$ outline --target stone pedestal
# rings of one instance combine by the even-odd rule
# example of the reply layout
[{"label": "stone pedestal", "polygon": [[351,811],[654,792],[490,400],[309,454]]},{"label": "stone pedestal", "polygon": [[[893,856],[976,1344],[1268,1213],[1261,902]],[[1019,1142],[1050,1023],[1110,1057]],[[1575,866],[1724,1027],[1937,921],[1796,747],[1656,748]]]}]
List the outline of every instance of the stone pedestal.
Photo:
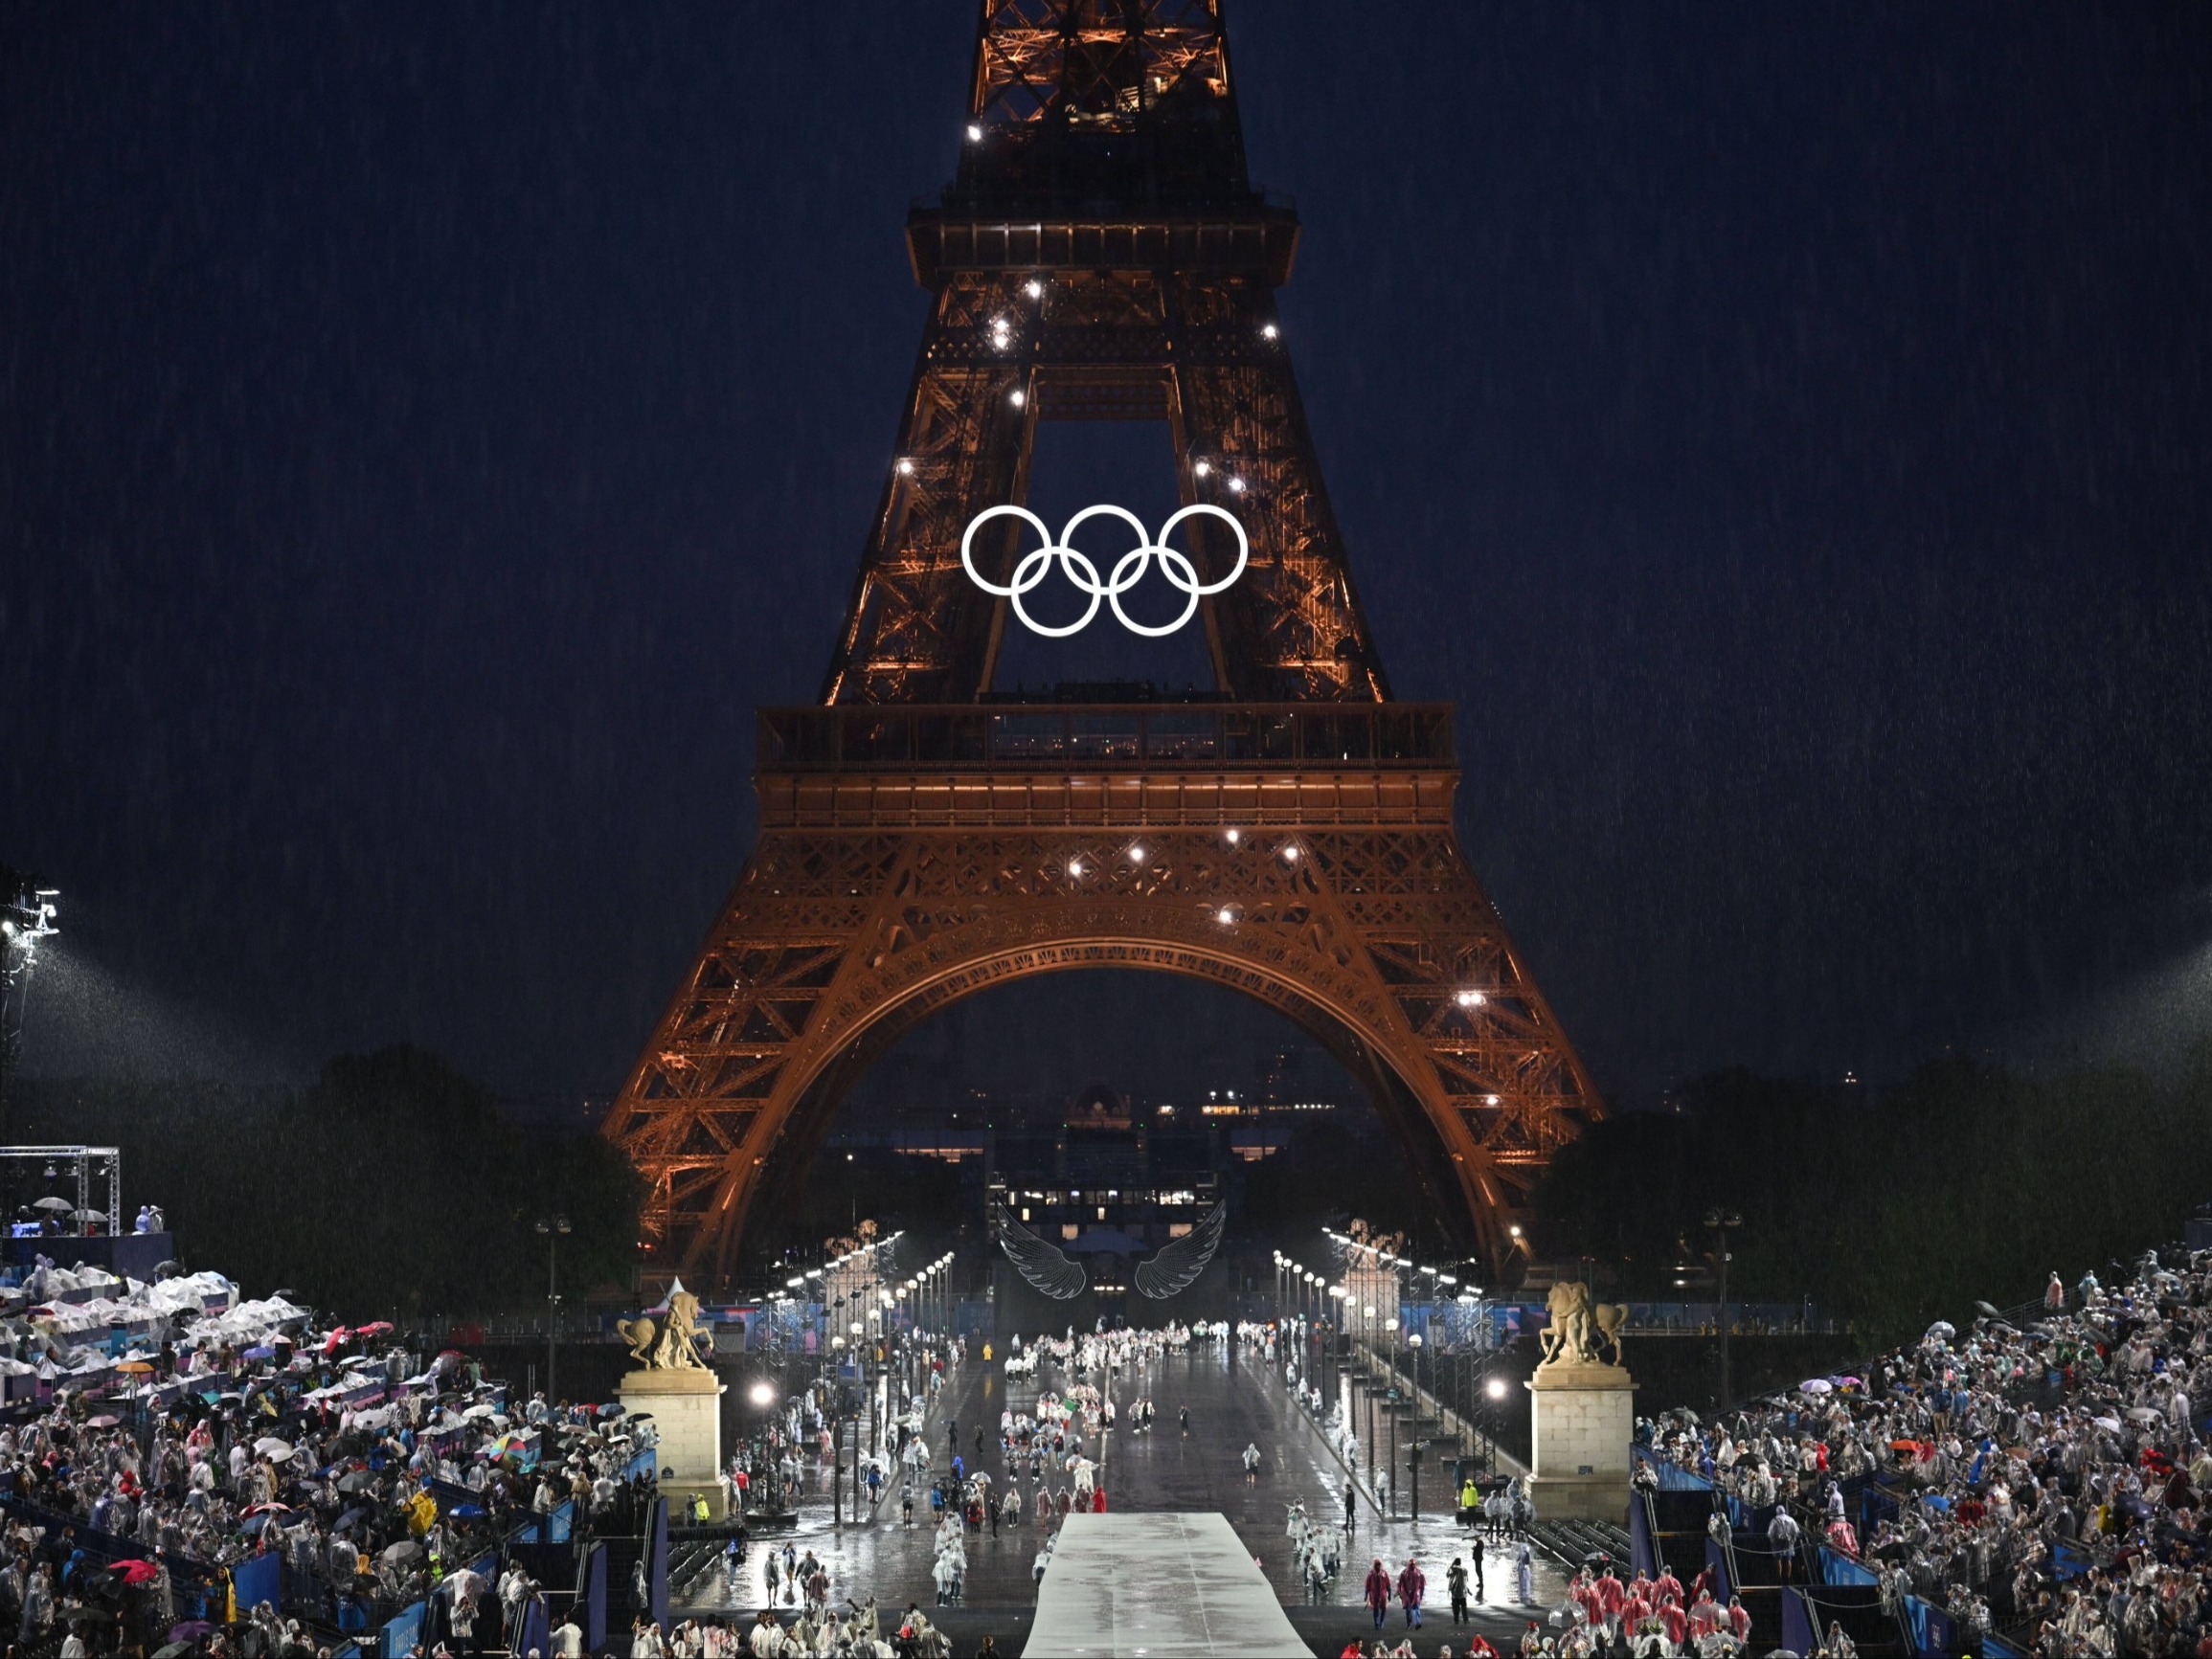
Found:
[{"label": "stone pedestal", "polygon": [[671,1522],[679,1524],[686,1518],[693,1492],[705,1492],[712,1515],[721,1518],[725,1509],[718,1472],[720,1466],[720,1397],[726,1388],[711,1372],[691,1368],[632,1371],[624,1377],[619,1391],[622,1405],[630,1415],[649,1414],[659,1432],[656,1452],[661,1493],[671,1500]]},{"label": "stone pedestal", "polygon": [[1624,1367],[1583,1361],[1555,1361],[1539,1366],[1528,1383],[1532,1400],[1532,1492],[1539,1520],[1576,1518],[1625,1524],[1630,1489],[1631,1448],[1634,1433],[1633,1379]]}]

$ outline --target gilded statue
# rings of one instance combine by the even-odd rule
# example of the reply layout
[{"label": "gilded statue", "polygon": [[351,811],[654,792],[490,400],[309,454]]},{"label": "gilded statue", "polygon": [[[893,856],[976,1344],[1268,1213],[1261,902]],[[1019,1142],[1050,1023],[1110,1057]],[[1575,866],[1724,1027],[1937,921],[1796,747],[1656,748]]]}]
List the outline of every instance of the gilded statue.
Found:
[{"label": "gilded statue", "polygon": [[632,1360],[645,1370],[708,1369],[699,1357],[694,1341],[699,1305],[696,1295],[679,1287],[670,1294],[666,1311],[658,1321],[644,1313],[635,1320],[616,1322],[617,1333],[629,1346]]},{"label": "gilded statue", "polygon": [[1626,1304],[1600,1304],[1592,1301],[1589,1286],[1579,1282],[1555,1284],[1547,1294],[1548,1326],[1539,1334],[1544,1364],[1622,1364],[1620,1335],[1630,1312]]}]

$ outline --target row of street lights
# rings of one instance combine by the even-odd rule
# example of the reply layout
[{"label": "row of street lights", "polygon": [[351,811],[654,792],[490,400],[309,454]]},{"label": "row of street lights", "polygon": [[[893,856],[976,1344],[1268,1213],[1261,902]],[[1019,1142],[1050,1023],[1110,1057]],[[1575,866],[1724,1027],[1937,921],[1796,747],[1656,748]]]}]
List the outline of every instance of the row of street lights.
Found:
[{"label": "row of street lights", "polygon": [[[1386,1335],[1388,1341],[1392,1397],[1396,1397],[1401,1339],[1409,1357],[1416,1417],[1422,1394],[1422,1356],[1428,1354],[1432,1396],[1437,1393],[1437,1371],[1443,1357],[1426,1332],[1408,1330],[1402,1322],[1401,1295],[1426,1290],[1429,1306],[1447,1300],[1463,1309],[1479,1310],[1482,1298],[1471,1285],[1463,1288],[1457,1274],[1326,1227],[1322,1232],[1344,1253],[1346,1283],[1329,1287],[1328,1293],[1344,1306],[1348,1316],[1357,1318],[1371,1351],[1379,1351]],[[1508,1393],[1504,1379],[1492,1375],[1483,1380],[1483,1417],[1487,1424],[1488,1463],[1495,1467],[1496,1416]],[[1395,1411],[1390,1418],[1391,1503],[1394,1512],[1397,1421]],[[1417,1512],[1419,1442],[1413,1447],[1413,1501]],[[1368,1410],[1369,1445],[1374,1444],[1373,1397],[1369,1389]]]},{"label": "row of street lights", "polygon": [[[941,1321],[949,1316],[949,1276],[954,1258],[950,1251],[893,1286],[837,1299],[832,1308],[831,1336],[825,1356],[840,1370],[848,1342],[869,1404],[869,1453],[881,1455],[887,1420],[893,1415],[889,1386],[891,1344],[894,1337],[905,1344],[905,1362],[899,1368],[903,1411],[917,1386],[912,1368],[919,1350],[914,1333],[943,1329]],[[860,1511],[863,1488],[857,1414],[853,1415],[854,1451],[848,1465],[844,1455],[842,1422],[833,1417],[833,1518],[841,1525],[843,1478],[849,1468],[855,1514]],[[848,1300],[865,1315],[837,1328]],[[900,1330],[897,1314],[907,1310],[907,1328]]]},{"label": "row of street lights", "polygon": [[[1318,1372],[1328,1379],[1324,1386],[1324,1397],[1333,1400],[1337,1386],[1334,1335],[1339,1322],[1328,1316],[1330,1298],[1342,1297],[1342,1287],[1331,1287],[1322,1275],[1312,1271],[1278,1250],[1273,1253],[1276,1273],[1275,1304],[1278,1319],[1286,1303],[1295,1297],[1306,1352],[1305,1375],[1311,1379]],[[1324,1345],[1315,1339],[1325,1330],[1331,1337]],[[1316,1348],[1327,1363],[1316,1365]],[[1278,1351],[1288,1345],[1278,1343]]]}]

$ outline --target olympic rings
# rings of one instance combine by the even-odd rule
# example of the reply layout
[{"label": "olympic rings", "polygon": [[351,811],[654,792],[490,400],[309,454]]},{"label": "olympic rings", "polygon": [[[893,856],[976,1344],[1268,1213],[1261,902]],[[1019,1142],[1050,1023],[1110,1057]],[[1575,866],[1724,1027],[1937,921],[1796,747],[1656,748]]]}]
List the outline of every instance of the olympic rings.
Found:
[{"label": "olympic rings", "polygon": [[[1046,638],[1065,638],[1080,632],[1096,617],[1102,599],[1128,630],[1145,638],[1161,638],[1176,633],[1195,616],[1200,598],[1225,591],[1242,575],[1250,557],[1247,533],[1230,512],[1208,503],[1184,506],[1164,523],[1157,542],[1151,541],[1141,521],[1123,507],[1102,504],[1087,507],[1067,521],[1056,543],[1045,523],[1022,506],[1006,504],[987,508],[974,519],[963,533],[959,559],[972,581],[986,593],[1010,599],[1014,613],[1030,631]],[[1185,553],[1164,544],[1182,521],[1203,513],[1222,520],[1234,535],[1239,549],[1233,570],[1218,582],[1201,585],[1195,566]],[[972,538],[985,523],[1001,516],[1013,516],[1036,530],[1044,545],[1021,556],[1006,585],[995,584],[981,573],[972,561]],[[1120,597],[1143,579],[1157,558],[1170,585],[1186,594],[1185,611],[1170,623],[1154,627],[1136,621],[1121,608]],[[1040,623],[1027,613],[1022,599],[1044,582],[1054,560],[1075,588],[1089,595],[1089,606],[1075,621],[1060,627]],[[1134,529],[1140,544],[1117,558],[1103,583],[1093,560],[1072,545],[1072,534],[1086,521],[1100,514],[1117,518]]]}]

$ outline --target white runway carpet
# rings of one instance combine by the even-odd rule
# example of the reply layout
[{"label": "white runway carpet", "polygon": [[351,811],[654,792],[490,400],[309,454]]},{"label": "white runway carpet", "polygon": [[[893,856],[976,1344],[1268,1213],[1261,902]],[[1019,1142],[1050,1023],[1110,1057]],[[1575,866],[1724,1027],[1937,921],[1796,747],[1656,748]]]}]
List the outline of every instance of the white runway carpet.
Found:
[{"label": "white runway carpet", "polygon": [[1308,1652],[1283,1612],[1270,1584],[1222,1513],[1150,1513],[1072,1514],[1065,1523],[1043,1583],[1024,1659],[1159,1659],[1162,1656],[1233,1655],[1271,1659]]}]

